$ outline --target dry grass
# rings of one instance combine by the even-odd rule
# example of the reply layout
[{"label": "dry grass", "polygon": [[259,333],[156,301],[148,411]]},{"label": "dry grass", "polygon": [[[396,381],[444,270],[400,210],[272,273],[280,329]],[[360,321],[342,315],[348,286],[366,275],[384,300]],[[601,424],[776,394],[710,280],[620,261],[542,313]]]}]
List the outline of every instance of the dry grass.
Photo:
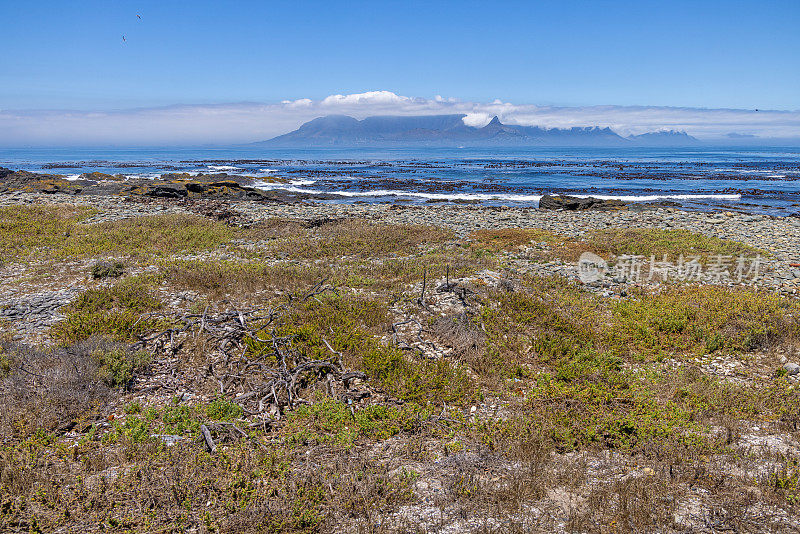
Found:
[{"label": "dry grass", "polygon": [[160,278],[177,290],[191,290],[200,292],[213,299],[234,298],[240,301],[249,301],[253,296],[268,292],[273,293],[298,292],[307,289],[324,278],[337,287],[362,289],[399,295],[411,284],[418,283],[426,272],[429,277],[441,278],[449,271],[451,278],[471,275],[481,269],[497,267],[491,259],[472,256],[459,249],[448,253],[434,252],[405,257],[392,257],[373,260],[358,258],[340,259],[334,262],[303,262],[275,261],[268,259],[244,259],[239,261],[181,260],[164,261],[160,263]]},{"label": "dry grass", "polygon": [[235,229],[218,222],[201,217],[177,214],[157,215],[96,224],[80,224],[84,220],[98,211],[88,208],[71,208],[60,206],[11,206],[0,209],[0,259],[23,258],[37,256],[58,258],[94,256],[117,253],[133,256],[140,255],[167,255],[182,251],[201,251],[216,248],[230,241],[238,233]]},{"label": "dry grass", "polygon": [[64,348],[41,350],[11,343],[2,343],[0,350],[6,362],[4,375],[0,380],[0,409],[4,415],[0,420],[0,438],[6,440],[29,436],[38,431],[63,431],[75,425],[77,419],[90,420],[100,404],[109,401],[109,390],[98,376],[103,362],[92,355],[109,349],[106,343],[96,341],[91,341]]},{"label": "dry grass", "polygon": [[301,291],[316,284],[319,280],[332,278],[333,268],[327,265],[307,265],[277,264],[261,261],[225,261],[180,260],[161,263],[161,275],[166,282],[176,289],[198,291],[215,300],[226,298],[236,298],[241,301],[266,290],[275,290],[293,292]]},{"label": "dry grass", "polygon": [[479,230],[470,235],[472,248],[496,253],[503,251],[511,252],[524,250],[530,258],[540,261],[559,259],[566,261],[577,261],[583,252],[592,252],[606,257],[624,255],[661,256],[666,255],[674,259],[681,255],[688,257],[699,256],[703,262],[716,255],[731,256],[745,255],[750,256],[760,255],[769,256],[768,252],[739,242],[707,236],[680,229],[672,230],[638,228],[640,229],[617,229],[595,230],[582,239],[578,239],[558,234],[549,230],[513,228],[513,229]]},{"label": "dry grass", "polygon": [[705,259],[717,255],[725,255],[736,256],[740,255],[753,256],[757,254],[768,256],[767,252],[740,242],[708,236],[681,229],[666,230],[662,229],[608,229],[593,231],[586,240],[598,249],[614,255],[632,254],[647,256],[655,255],[659,256],[666,255],[676,257],[680,255],[689,256],[699,256]]},{"label": "dry grass", "polygon": [[288,256],[294,259],[316,259],[349,256],[370,258],[379,256],[406,255],[418,252],[421,248],[438,246],[454,238],[452,231],[446,229],[419,225],[393,225],[375,224],[356,219],[324,220],[305,222],[278,219],[254,226],[248,233],[250,238],[260,238],[264,240],[259,248],[258,253],[264,256]]},{"label": "dry grass", "polygon": [[475,250],[496,253],[504,251],[517,252],[524,250],[527,256],[538,261],[548,261],[558,258],[568,261],[576,261],[584,251],[600,252],[601,250],[588,243],[547,230],[537,229],[507,228],[509,229],[482,229],[470,234],[471,245]]}]

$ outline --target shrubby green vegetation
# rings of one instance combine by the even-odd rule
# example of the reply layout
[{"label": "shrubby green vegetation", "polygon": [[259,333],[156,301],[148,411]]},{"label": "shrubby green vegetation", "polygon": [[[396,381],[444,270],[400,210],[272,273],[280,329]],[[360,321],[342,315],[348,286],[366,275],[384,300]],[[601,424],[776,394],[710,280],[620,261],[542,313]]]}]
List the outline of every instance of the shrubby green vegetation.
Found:
[{"label": "shrubby green vegetation", "polygon": [[[630,289],[626,298],[604,298],[567,279],[503,273],[508,279],[497,285],[467,281],[445,293],[431,286],[449,270],[451,280],[501,266],[525,246],[529,260],[573,260],[586,250],[604,254],[732,255],[762,253],[746,245],[676,230],[607,230],[576,239],[536,229],[482,230],[459,242],[449,230],[419,226],[381,226],[354,220],[296,221],[277,219],[242,229],[197,216],[166,215],[87,225],[92,209],[30,208],[0,211],[1,256],[37,263],[77,257],[89,288],[62,311],[65,317],[49,331],[53,346],[31,349],[0,335],[0,437],[0,530],[52,531],[63,525],[95,524],[108,531],[315,532],[360,525],[367,529],[402,530],[386,522],[405,504],[418,504],[515,519],[555,491],[580,495],[582,505],[566,512],[571,530],[654,531],[672,527],[677,506],[692,487],[744,526],[754,493],[787,515],[797,513],[797,458],[769,457],[773,470],[759,477],[732,476],[727,467],[760,461],[756,451],[743,452],[741,436],[756,425],[774,432],[794,432],[800,420],[797,388],[778,372],[776,353],[797,346],[798,301],[749,288],[662,284],[658,289]],[[228,367],[213,359],[221,339],[207,327],[195,329],[171,345],[167,372],[163,348],[129,351],[139,337],[189,322],[186,316],[253,307],[282,312],[247,324],[260,333],[244,336]],[[324,372],[301,375],[303,397],[255,417],[238,395],[251,390],[265,404],[274,399],[250,382],[252,368],[268,377],[307,361],[330,362],[357,375],[365,396],[356,401],[327,385]],[[406,316],[419,317],[420,335],[438,350],[435,355],[392,338],[393,325]],[[91,262],[110,254],[124,255],[127,271],[151,274],[89,277]],[[747,364],[734,380],[710,374],[705,365],[714,357]],[[136,392],[136,379],[158,371],[164,374],[153,379],[155,394]],[[593,461],[615,473],[600,484],[587,464]],[[195,294],[176,310],[167,298],[178,290]],[[430,302],[448,296],[451,306],[433,309]],[[216,442],[216,453],[205,442],[203,426]],[[425,279],[427,303],[419,291]]]}]

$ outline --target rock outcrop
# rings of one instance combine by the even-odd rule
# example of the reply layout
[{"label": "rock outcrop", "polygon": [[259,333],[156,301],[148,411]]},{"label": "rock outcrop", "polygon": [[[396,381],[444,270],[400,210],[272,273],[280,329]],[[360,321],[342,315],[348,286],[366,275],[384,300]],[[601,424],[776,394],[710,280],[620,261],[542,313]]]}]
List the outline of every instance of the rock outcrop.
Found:
[{"label": "rock outcrop", "polygon": [[63,175],[34,173],[0,168],[0,192],[15,192],[84,195],[112,195],[148,199],[235,201],[249,200],[254,201],[291,202],[313,198],[330,198],[330,195],[301,193],[278,189],[264,191],[250,186],[254,181],[253,177],[226,174],[192,175],[185,173],[165,173],[159,179],[139,178],[129,178],[122,175],[111,175],[97,172],[81,174],[76,180],[68,180]]},{"label": "rock outcrop", "polygon": [[244,186],[232,180],[228,180],[212,182],[188,181],[163,182],[158,181],[137,184],[128,190],[129,194],[157,198],[169,198],[173,199],[188,198],[199,198],[221,200],[263,200],[267,198],[264,192],[251,187]]},{"label": "rock outcrop", "polygon": [[0,192],[8,192],[18,191],[34,193],[57,193],[76,194],[80,193],[82,189],[82,185],[77,182],[67,180],[61,175],[40,174],[23,171],[12,172],[8,173],[8,169],[2,169],[0,172]]},{"label": "rock outcrop", "polygon": [[582,198],[563,195],[544,195],[539,202],[539,208],[549,210],[565,210],[569,211],[601,209],[601,210],[614,209],[621,209],[625,207],[627,203],[617,200],[609,200],[599,199],[592,197]]}]

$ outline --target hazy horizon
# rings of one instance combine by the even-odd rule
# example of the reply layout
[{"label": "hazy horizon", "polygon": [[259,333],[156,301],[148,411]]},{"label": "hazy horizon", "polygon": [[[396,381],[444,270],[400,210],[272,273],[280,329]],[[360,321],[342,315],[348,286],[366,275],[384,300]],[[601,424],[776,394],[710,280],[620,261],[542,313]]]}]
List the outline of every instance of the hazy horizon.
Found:
[{"label": "hazy horizon", "polygon": [[358,94],[332,95],[320,100],[302,98],[269,104],[243,103],[208,105],[180,105],[110,111],[44,110],[0,110],[0,146],[7,148],[77,146],[195,146],[202,145],[227,146],[261,141],[292,131],[309,120],[328,115],[347,115],[359,119],[379,115],[422,115],[465,114],[464,123],[470,126],[484,126],[496,115],[503,123],[547,128],[608,127],[623,136],[669,130],[684,131],[704,142],[739,144],[769,144],[771,140],[800,142],[800,111],[749,110],[665,107],[661,106],[602,106],[566,107],[523,105],[499,101],[480,103],[440,97],[426,98],[398,95],[389,91],[373,91]]}]

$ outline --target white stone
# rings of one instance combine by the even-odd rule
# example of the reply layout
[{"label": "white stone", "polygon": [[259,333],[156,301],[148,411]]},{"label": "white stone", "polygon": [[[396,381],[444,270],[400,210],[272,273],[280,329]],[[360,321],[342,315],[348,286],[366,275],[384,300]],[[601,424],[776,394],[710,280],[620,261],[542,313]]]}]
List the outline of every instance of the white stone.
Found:
[{"label": "white stone", "polygon": [[800,366],[799,364],[790,362],[783,365],[783,369],[785,370],[788,375],[795,375],[799,373],[800,373]]}]

